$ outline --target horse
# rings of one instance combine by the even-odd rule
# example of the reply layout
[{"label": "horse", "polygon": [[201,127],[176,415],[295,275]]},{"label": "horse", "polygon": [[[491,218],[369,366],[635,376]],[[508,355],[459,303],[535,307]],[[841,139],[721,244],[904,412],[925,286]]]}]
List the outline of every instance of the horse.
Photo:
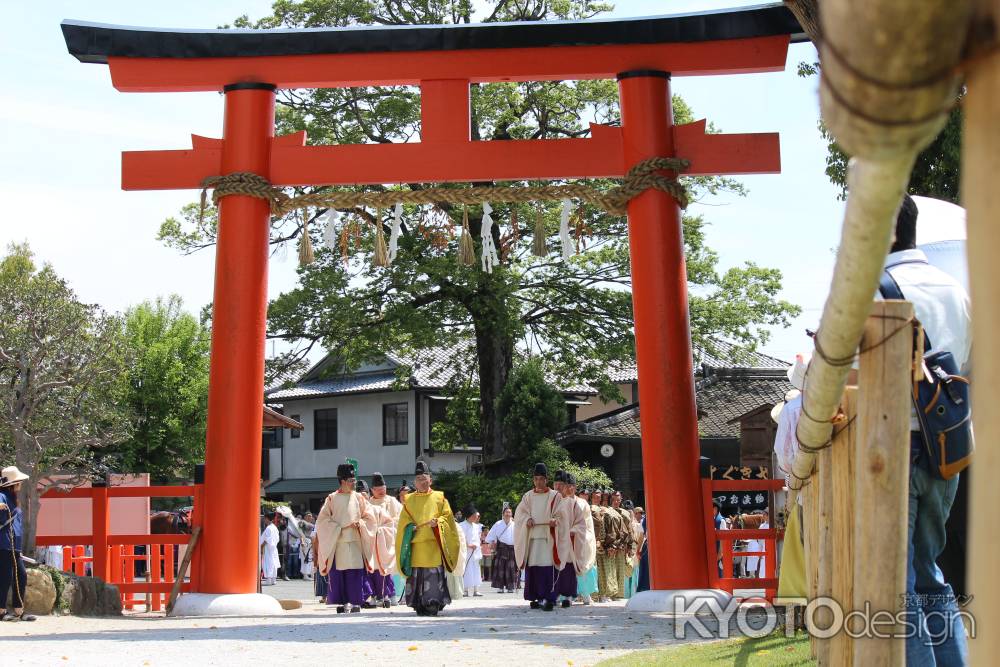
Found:
[{"label": "horse", "polygon": [[150,513],[150,534],[191,534],[191,516],[190,511],[181,510],[179,511],[159,511]]}]

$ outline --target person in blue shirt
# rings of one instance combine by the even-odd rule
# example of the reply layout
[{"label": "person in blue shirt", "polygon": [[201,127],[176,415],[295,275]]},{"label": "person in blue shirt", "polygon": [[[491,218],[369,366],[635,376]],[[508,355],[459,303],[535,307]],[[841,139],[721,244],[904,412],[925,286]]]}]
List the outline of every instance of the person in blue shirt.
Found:
[{"label": "person in blue shirt", "polygon": [[24,612],[24,596],[27,584],[27,573],[21,558],[22,538],[22,511],[18,504],[18,495],[21,483],[29,478],[14,466],[9,466],[0,471],[0,601],[6,601],[9,589],[12,593],[13,610],[6,610],[2,617],[2,621],[34,621],[35,617]]}]

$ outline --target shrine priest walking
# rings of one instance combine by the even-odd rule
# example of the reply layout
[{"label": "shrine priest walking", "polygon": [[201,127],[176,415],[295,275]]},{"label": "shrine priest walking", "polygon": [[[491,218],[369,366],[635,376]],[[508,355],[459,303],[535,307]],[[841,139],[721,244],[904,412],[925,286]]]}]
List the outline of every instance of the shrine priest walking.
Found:
[{"label": "shrine priest walking", "polygon": [[[578,588],[578,578],[582,579],[595,564],[596,546],[592,515],[588,502],[576,496],[576,479],[572,473],[565,473],[562,484],[562,493],[561,516],[557,530],[558,541],[563,543],[563,551],[566,555],[567,562],[559,574],[555,585],[557,594],[562,597],[561,606],[567,609],[580,592]],[[584,604],[590,604],[589,593],[584,593]]]},{"label": "shrine priest walking", "polygon": [[424,461],[417,461],[414,481],[415,491],[407,494],[397,528],[396,537],[396,548],[397,560],[402,573],[406,577],[405,594],[406,603],[421,616],[434,616],[452,601],[447,586],[446,571],[454,571],[459,559],[458,527],[449,504],[443,493],[431,489],[431,472]]},{"label": "shrine priest walking", "polygon": [[513,511],[505,501],[502,513],[502,519],[497,521],[491,528],[486,538],[486,542],[496,546],[492,563],[491,584],[499,593],[513,593],[519,582],[520,574],[515,556]]},{"label": "shrine priest walking", "polygon": [[392,576],[397,572],[395,543],[396,529],[402,508],[402,504],[387,493],[386,483],[382,474],[376,471],[372,476],[371,497],[369,501],[376,519],[377,531],[374,548],[373,569],[368,575],[375,604],[388,608],[395,599],[395,587]]},{"label": "shrine priest walking", "polygon": [[277,525],[280,519],[276,511],[267,512],[268,523],[259,538],[260,557],[262,585],[275,585],[279,566],[279,554],[277,546],[280,539],[280,533]]},{"label": "shrine priest walking", "polygon": [[321,574],[329,576],[327,604],[337,604],[336,613],[360,613],[365,597],[365,578],[373,567],[373,555],[377,529],[375,515],[364,495],[355,491],[356,483],[354,467],[346,463],[338,466],[337,474],[341,488],[328,496],[318,516],[316,525],[319,544],[318,568]]},{"label": "shrine priest walking", "polygon": [[533,478],[534,488],[524,494],[515,511],[515,550],[517,562],[526,572],[524,599],[529,601],[532,609],[553,610],[557,596],[555,585],[559,570],[563,569],[567,554],[561,551],[557,533],[563,497],[558,492],[548,487],[548,471],[544,463],[538,463],[535,467]]},{"label": "shrine priest walking", "polygon": [[480,514],[474,505],[469,504],[464,511],[465,520],[459,524],[459,529],[463,532],[467,548],[466,552],[467,556],[463,578],[464,596],[480,597],[479,588],[483,582],[480,563],[482,559],[482,525],[479,521]]}]

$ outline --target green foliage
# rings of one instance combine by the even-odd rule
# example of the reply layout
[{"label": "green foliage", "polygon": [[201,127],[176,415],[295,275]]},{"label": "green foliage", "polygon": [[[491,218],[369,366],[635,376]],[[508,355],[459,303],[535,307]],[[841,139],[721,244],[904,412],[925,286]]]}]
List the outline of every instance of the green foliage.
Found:
[{"label": "green foliage", "polygon": [[433,487],[444,492],[454,510],[462,509],[471,503],[482,513],[481,522],[487,526],[501,518],[503,503],[508,502],[513,510],[523,494],[532,487],[532,473],[535,462],[544,462],[552,475],[557,469],[563,469],[575,475],[579,487],[612,487],[611,480],[604,471],[571,462],[568,451],[551,440],[545,438],[518,459],[519,469],[507,474],[500,475],[452,471],[434,473]]},{"label": "green foliage", "polygon": [[130,438],[113,449],[118,469],[123,472],[149,472],[158,483],[191,477],[194,465],[204,460],[211,331],[191,315],[183,312],[181,298],[173,296],[132,307],[125,315],[124,336],[133,361],[127,372],[121,376],[117,389],[119,400],[131,412],[134,429]]},{"label": "green foliage", "polygon": [[[540,205],[495,205],[494,240],[502,261],[493,274],[456,264],[461,208],[442,204],[431,209],[405,206],[397,259],[387,268],[372,267],[374,225],[382,225],[388,237],[390,211],[344,210],[336,248],[319,247],[316,262],[299,270],[299,286],[277,297],[269,306],[268,335],[298,345],[278,361],[283,368],[295,368],[317,348],[335,353],[349,367],[376,360],[389,350],[410,351],[475,341],[476,359],[455,358],[455,369],[473,373],[482,407],[479,438],[488,456],[503,452],[495,403],[511,371],[518,345],[542,356],[552,374],[565,381],[586,380],[599,386],[606,398],[615,393],[608,366],[635,358],[627,220],[585,206],[580,211],[580,253],[566,262],[557,256],[559,204],[553,201]],[[617,87],[611,80],[474,84],[471,89],[471,131],[473,140],[552,139],[589,136],[589,122],[620,123]],[[705,246],[701,218],[685,217],[685,249],[695,270],[689,272],[693,337],[698,344],[715,337],[730,338],[750,349],[767,342],[769,325],[787,326],[798,309],[777,297],[781,273],[749,264],[719,273],[717,255]],[[404,0],[278,0],[271,15],[255,21],[244,15],[234,23],[242,28],[345,26],[361,23],[395,25],[587,18],[606,10],[608,4],[587,0],[517,3],[504,1]],[[312,144],[405,142],[417,140],[420,130],[419,90],[400,86],[278,91],[277,133],[306,130]],[[215,243],[215,211],[199,221],[192,205],[162,225],[160,240],[183,252],[192,252]],[[742,186],[731,178],[685,178],[696,200],[724,191],[744,194]],[[303,218],[295,213],[272,223],[272,245],[290,243],[304,232]],[[549,257],[532,256],[536,210],[541,212]],[[672,98],[676,123],[692,122],[698,118],[682,98]],[[479,251],[482,210],[469,206],[470,231]],[[441,448],[460,441],[460,428],[435,434]],[[312,224],[313,244],[320,247],[321,230]],[[594,180],[593,188],[611,188],[611,181]],[[269,378],[284,377],[281,368],[269,369]],[[514,214],[520,220],[516,237],[512,230]]]},{"label": "green foliage", "polygon": [[478,387],[469,382],[454,383],[443,390],[451,399],[447,404],[445,419],[432,425],[430,438],[433,451],[444,452],[466,449],[469,443],[476,441],[479,435],[481,414]]},{"label": "green foliage", "polygon": [[270,512],[276,511],[277,507],[288,507],[289,503],[285,501],[276,501],[265,499],[261,499],[260,504],[262,514],[266,516]]},{"label": "green foliage", "polygon": [[54,612],[59,613],[64,613],[69,611],[70,601],[63,597],[66,584],[66,579],[64,574],[59,570],[48,565],[42,565],[36,566],[49,576],[54,586],[56,593],[56,600]]},{"label": "green foliage", "polygon": [[529,358],[514,368],[498,398],[496,408],[501,422],[509,456],[515,460],[520,460],[539,445],[544,439],[553,437],[567,423],[568,415],[564,397],[552,387],[546,379],[540,359]]},{"label": "green foliage", "polygon": [[[931,144],[919,153],[914,165],[907,188],[908,194],[932,197],[960,204],[960,176],[963,115],[960,96],[950,112],[945,126]],[[822,121],[818,121],[818,127],[822,136],[828,143],[827,165],[825,171],[831,182],[840,188],[839,199],[847,200],[847,168],[850,157],[839,146]],[[799,76],[809,77],[820,73],[820,63],[800,63],[798,69]]]},{"label": "green foliage", "polygon": [[[125,369],[127,360],[118,319],[103,313],[97,306],[81,303],[71,288],[48,265],[38,268],[27,245],[12,245],[0,262],[0,416],[0,459],[16,463],[21,470],[38,482],[53,474],[67,473],[85,477],[102,470],[97,455],[101,448],[120,442],[128,433],[127,413],[115,400],[111,388]],[[38,495],[47,485],[42,482],[41,489],[32,484],[22,486],[21,501],[26,508],[25,552],[34,547],[34,520],[40,505]]]}]

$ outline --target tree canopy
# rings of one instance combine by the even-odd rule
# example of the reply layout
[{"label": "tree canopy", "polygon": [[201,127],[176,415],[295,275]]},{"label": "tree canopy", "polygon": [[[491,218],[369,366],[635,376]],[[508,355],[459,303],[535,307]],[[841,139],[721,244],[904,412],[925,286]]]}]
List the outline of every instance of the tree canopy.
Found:
[{"label": "tree canopy", "polygon": [[155,480],[164,482],[190,477],[194,465],[204,460],[210,344],[210,330],[191,315],[183,312],[181,298],[172,296],[136,306],[127,311],[124,318],[124,340],[132,361],[127,372],[121,375],[116,391],[122,406],[129,411],[134,427],[130,437],[107,453],[115,459],[115,468],[122,472],[149,472]]},{"label": "tree canopy", "polygon": [[[374,225],[382,225],[388,237],[389,214],[346,208],[340,226],[324,234],[306,218],[296,213],[272,222],[272,242],[277,248],[311,229],[316,244],[327,238],[314,263],[300,269],[299,286],[270,302],[268,335],[297,345],[273,364],[274,374],[301,363],[316,347],[336,353],[348,365],[377,358],[388,350],[425,348],[471,340],[476,348],[478,389],[482,408],[480,438],[489,459],[507,455],[494,403],[507,382],[518,350],[538,355],[556,375],[595,382],[609,398],[617,391],[608,378],[608,364],[634,358],[630,263],[626,220],[583,206],[573,224],[579,253],[566,262],[555,254],[559,216],[558,205],[495,205],[493,238],[501,263],[492,274],[456,263],[463,210],[443,204],[429,209],[406,207],[396,260],[389,267],[373,267]],[[768,340],[768,326],[787,325],[798,308],[779,298],[781,272],[748,262],[721,272],[718,255],[705,245],[706,220],[699,216],[685,216],[683,229],[690,291],[690,317],[694,344],[711,349],[713,337],[724,337],[752,349]],[[471,88],[472,140],[551,139],[588,136],[590,121],[620,124],[616,83],[607,80],[478,84]],[[590,0],[561,0],[557,2],[352,0],[280,1],[273,4],[274,14],[257,21],[243,16],[234,25],[244,28],[343,26],[365,22],[390,25],[589,18],[610,7]],[[385,143],[417,140],[420,129],[419,90],[403,87],[279,91],[278,133],[306,130],[312,143]],[[160,239],[186,253],[215,243],[216,220],[212,211],[201,220],[194,204],[163,224]],[[695,200],[724,191],[744,192],[738,182],[723,178],[686,178]],[[548,257],[532,255],[536,214],[540,214]],[[470,230],[479,255],[482,210],[469,207]],[[675,123],[696,121],[691,109],[678,97],[673,98]],[[593,181],[594,188],[610,188],[609,182]],[[420,183],[392,187],[420,188]]]},{"label": "tree canopy", "polygon": [[0,453],[5,461],[11,460],[37,484],[22,484],[21,499],[28,512],[24,536],[26,552],[34,547],[35,517],[40,507],[39,494],[55,483],[50,475],[68,475],[75,481],[105,472],[99,457],[101,449],[124,440],[129,430],[128,415],[110,390],[126,367],[120,320],[101,311],[97,306],[82,303],[63,279],[48,265],[38,268],[27,245],[13,245],[0,261],[0,312],[3,318],[0,328]]}]

